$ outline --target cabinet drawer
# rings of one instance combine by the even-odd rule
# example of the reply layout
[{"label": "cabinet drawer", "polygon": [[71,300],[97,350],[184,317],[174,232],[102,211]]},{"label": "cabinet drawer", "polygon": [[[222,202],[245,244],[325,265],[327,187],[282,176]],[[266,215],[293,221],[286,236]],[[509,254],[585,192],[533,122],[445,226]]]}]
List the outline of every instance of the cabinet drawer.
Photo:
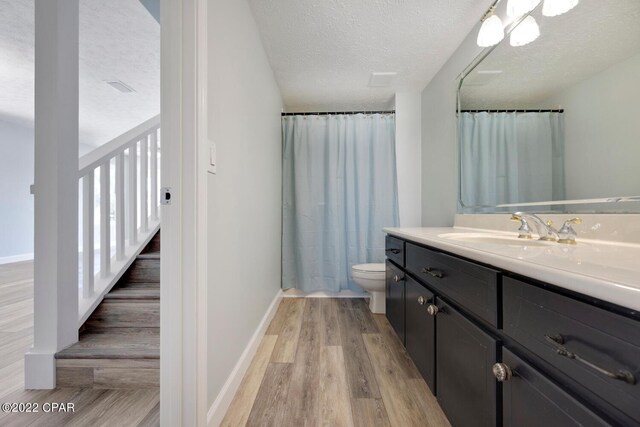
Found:
[{"label": "cabinet drawer", "polygon": [[496,427],[496,406],[497,392],[496,381],[492,373],[492,367],[496,360],[497,342],[452,307],[437,298],[436,303],[439,310],[436,316],[436,396],[452,426],[459,427]]},{"label": "cabinet drawer", "polygon": [[431,390],[435,393],[435,317],[428,314],[427,307],[431,304],[435,304],[435,299],[434,294],[416,281],[407,276],[405,284],[406,299],[405,300],[405,338],[407,351]]},{"label": "cabinet drawer", "polygon": [[425,248],[407,242],[406,247],[406,258],[407,270],[441,293],[457,302],[495,327],[499,327],[497,311],[498,293],[498,272],[494,270]]},{"label": "cabinet drawer", "polygon": [[[556,368],[565,375],[567,383],[576,383],[579,387],[573,386],[585,399],[602,408],[622,424],[640,423],[640,322],[624,317],[590,305],[511,278],[505,278],[503,283],[504,313],[504,332]],[[619,379],[610,378],[605,371],[615,375],[621,375]]]},{"label": "cabinet drawer", "polygon": [[402,343],[405,344],[405,273],[390,262],[386,261],[386,293],[385,310],[386,316]]},{"label": "cabinet drawer", "polygon": [[387,235],[385,241],[385,248],[386,256],[400,266],[403,267],[405,266],[405,243],[403,240]]},{"label": "cabinet drawer", "polygon": [[572,397],[508,350],[503,349],[503,363],[507,365],[513,373],[512,378],[503,383],[503,427],[569,426],[605,426],[609,425]]}]

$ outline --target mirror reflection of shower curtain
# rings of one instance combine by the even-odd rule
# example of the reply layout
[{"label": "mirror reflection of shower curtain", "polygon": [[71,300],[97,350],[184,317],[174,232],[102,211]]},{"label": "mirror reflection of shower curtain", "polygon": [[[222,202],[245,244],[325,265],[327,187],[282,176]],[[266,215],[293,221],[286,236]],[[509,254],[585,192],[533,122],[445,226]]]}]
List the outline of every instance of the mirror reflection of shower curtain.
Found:
[{"label": "mirror reflection of shower curtain", "polygon": [[559,112],[530,112],[524,113],[502,112],[462,112],[459,119],[461,182],[461,200],[465,206],[493,206],[503,204],[561,200],[565,199],[564,158],[564,114]]},{"label": "mirror reflection of shower curtain", "polygon": [[395,144],[395,117],[391,114],[356,114],[352,115],[288,116],[282,118],[283,144],[283,288],[297,288],[307,292],[320,291],[336,292],[347,289],[360,290],[351,280],[351,266],[358,263],[385,262],[383,227],[399,226]]}]

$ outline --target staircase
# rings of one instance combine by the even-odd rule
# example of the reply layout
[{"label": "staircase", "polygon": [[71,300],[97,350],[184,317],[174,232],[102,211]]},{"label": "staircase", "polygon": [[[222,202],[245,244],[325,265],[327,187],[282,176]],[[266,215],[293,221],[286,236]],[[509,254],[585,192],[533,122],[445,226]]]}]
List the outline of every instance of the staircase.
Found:
[{"label": "staircase", "polygon": [[160,315],[160,232],[158,232],[135,260],[127,271],[87,320],[81,328],[78,342],[56,354],[57,387],[65,387],[105,389],[131,389],[159,387],[159,337]]}]

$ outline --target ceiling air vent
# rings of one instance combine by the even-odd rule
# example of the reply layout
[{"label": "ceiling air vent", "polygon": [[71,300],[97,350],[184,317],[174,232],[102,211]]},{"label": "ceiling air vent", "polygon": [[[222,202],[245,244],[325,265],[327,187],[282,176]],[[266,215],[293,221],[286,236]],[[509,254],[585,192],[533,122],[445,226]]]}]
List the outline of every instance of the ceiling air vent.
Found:
[{"label": "ceiling air vent", "polygon": [[135,92],[135,90],[123,82],[118,80],[114,80],[112,81],[106,81],[106,83],[112,87],[120,92],[125,93],[130,93]]},{"label": "ceiling air vent", "polygon": [[369,85],[371,87],[386,87],[391,86],[392,82],[394,78],[397,74],[396,72],[372,72],[371,75]]}]

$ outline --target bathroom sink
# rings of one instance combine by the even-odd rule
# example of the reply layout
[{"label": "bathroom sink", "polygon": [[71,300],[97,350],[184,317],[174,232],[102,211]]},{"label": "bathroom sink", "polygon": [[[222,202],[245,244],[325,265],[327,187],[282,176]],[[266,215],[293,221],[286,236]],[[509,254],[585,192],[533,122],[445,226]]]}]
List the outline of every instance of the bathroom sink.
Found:
[{"label": "bathroom sink", "polygon": [[552,246],[557,244],[555,242],[543,241],[535,239],[520,239],[515,236],[502,234],[480,233],[446,233],[444,234],[440,234],[438,237],[449,240],[473,243],[483,243],[506,246],[530,247],[533,246]]}]

